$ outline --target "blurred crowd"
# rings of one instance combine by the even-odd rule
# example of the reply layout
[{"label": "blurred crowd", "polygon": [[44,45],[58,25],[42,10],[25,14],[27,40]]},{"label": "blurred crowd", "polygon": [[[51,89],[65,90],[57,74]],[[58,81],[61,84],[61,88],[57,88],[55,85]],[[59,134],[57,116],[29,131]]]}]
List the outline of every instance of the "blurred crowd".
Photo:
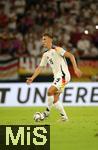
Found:
[{"label": "blurred crowd", "polygon": [[94,57],[98,56],[98,5],[98,1],[96,0],[88,0],[84,1],[80,0],[29,0],[0,0],[0,55],[7,54],[9,54],[14,57],[24,55],[29,56],[27,55],[34,56],[39,56],[43,50],[41,44],[41,37],[44,32],[49,32],[54,34],[54,44],[56,44],[60,45],[64,48],[72,49],[70,50],[76,55],[86,57]]}]

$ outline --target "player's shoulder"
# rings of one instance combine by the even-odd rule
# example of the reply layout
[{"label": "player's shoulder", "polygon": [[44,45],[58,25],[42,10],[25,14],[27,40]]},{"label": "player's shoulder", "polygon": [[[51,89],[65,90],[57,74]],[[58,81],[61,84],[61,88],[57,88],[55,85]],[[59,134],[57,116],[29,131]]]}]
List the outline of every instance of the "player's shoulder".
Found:
[{"label": "player's shoulder", "polygon": [[57,51],[59,51],[63,49],[63,48],[59,46],[55,46],[54,49]]},{"label": "player's shoulder", "polygon": [[48,51],[45,51],[42,55],[42,57],[45,57],[46,56]]}]

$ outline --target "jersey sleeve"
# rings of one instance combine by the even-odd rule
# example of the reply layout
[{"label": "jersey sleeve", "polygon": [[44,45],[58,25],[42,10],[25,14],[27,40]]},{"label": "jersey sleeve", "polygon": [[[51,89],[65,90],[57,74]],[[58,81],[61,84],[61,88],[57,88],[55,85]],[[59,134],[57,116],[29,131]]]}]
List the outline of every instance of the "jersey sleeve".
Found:
[{"label": "jersey sleeve", "polygon": [[56,50],[59,55],[64,56],[64,54],[66,51],[66,50],[60,47],[57,47]]},{"label": "jersey sleeve", "polygon": [[47,58],[45,54],[43,54],[43,56],[39,65],[41,67],[46,67],[47,63]]}]

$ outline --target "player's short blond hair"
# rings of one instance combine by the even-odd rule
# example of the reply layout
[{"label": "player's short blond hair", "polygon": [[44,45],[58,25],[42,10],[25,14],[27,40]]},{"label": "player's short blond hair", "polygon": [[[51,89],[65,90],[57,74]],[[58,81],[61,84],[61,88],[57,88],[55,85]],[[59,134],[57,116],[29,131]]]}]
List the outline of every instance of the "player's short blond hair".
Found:
[{"label": "player's short blond hair", "polygon": [[44,33],[43,36],[46,36],[52,39],[53,39],[53,35],[49,33]]}]

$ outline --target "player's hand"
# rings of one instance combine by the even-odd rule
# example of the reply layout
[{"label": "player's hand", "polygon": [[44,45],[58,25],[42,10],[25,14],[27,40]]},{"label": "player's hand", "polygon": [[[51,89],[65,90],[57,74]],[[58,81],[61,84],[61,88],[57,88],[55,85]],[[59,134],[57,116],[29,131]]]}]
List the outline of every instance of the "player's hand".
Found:
[{"label": "player's hand", "polygon": [[32,77],[28,77],[26,81],[27,84],[31,84],[33,80]]},{"label": "player's hand", "polygon": [[76,68],[75,67],[74,73],[75,71],[75,75],[78,77],[81,77],[83,73],[82,72],[80,69]]}]

